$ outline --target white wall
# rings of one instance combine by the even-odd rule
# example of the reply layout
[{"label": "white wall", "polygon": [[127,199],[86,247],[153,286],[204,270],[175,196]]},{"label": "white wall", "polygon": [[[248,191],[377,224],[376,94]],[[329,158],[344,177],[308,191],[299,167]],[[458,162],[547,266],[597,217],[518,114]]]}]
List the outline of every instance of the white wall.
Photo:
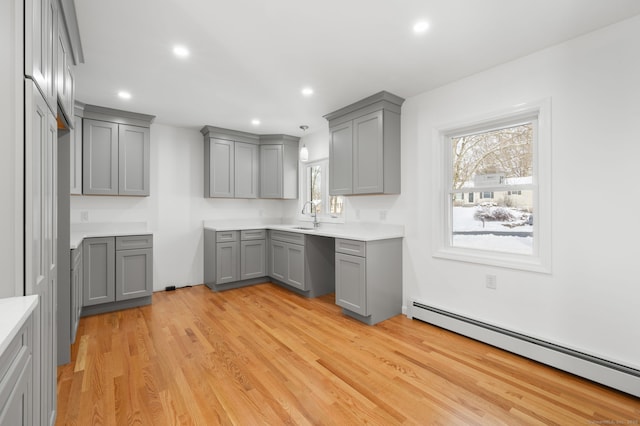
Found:
[{"label": "white wall", "polygon": [[90,222],[97,224],[109,222],[147,222],[149,230],[154,233],[154,290],[162,290],[168,285],[182,286],[203,283],[203,220],[281,217],[287,203],[275,200],[241,200],[207,199],[203,197],[204,190],[203,137],[197,129],[178,128],[154,123],[151,128],[151,195],[147,197],[71,196],[71,223],[81,223],[81,211],[88,212]]},{"label": "white wall", "polygon": [[[415,296],[437,307],[565,345],[640,369],[640,329],[638,322],[640,307],[640,281],[638,277],[638,255],[640,198],[636,194],[640,156],[640,79],[640,16],[619,24],[537,53],[407,100],[402,109],[403,189],[396,206],[384,199],[378,206],[401,210],[406,232],[404,251],[404,301]],[[432,258],[432,207],[439,196],[433,188],[432,155],[435,128],[506,108],[524,102],[536,101],[550,96],[552,104],[552,274],[539,274]],[[497,291],[485,288],[485,274],[497,275]]]},{"label": "white wall", "polygon": [[23,55],[22,1],[8,0],[0,4],[0,50],[3,59],[0,63],[0,126],[2,133],[0,140],[0,198],[2,202],[0,206],[0,275],[2,279],[0,286],[0,298],[24,295],[23,272],[23,182],[23,97],[24,86]]}]

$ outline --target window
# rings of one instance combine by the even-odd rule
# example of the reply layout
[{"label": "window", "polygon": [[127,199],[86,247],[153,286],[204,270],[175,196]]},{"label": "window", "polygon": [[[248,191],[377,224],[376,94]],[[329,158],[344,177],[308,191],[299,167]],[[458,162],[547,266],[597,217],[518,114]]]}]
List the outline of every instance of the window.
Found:
[{"label": "window", "polygon": [[549,180],[550,146],[549,101],[525,106],[488,119],[439,131],[438,157],[443,161],[439,173],[443,173],[441,192],[445,197],[434,220],[434,231],[440,234],[434,255],[458,260],[546,272],[550,267],[550,238],[549,215],[550,187]]},{"label": "window", "polygon": [[[311,162],[304,163],[303,167],[302,192],[301,200],[303,206],[308,200],[314,204],[318,219],[327,222],[342,222],[344,217],[344,198],[341,196],[330,196],[328,193],[328,160],[324,159]],[[305,215],[302,215],[301,219],[310,220],[309,212],[310,214],[309,205],[305,209]]]}]

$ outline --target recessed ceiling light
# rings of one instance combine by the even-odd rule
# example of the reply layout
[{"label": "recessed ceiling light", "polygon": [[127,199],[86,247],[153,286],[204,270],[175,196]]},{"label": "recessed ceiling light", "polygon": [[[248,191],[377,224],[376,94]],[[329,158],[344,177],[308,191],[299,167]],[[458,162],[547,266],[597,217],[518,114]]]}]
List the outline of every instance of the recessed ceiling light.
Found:
[{"label": "recessed ceiling light", "polygon": [[118,97],[119,97],[126,100],[131,99],[132,96],[131,93],[130,93],[126,91],[119,91],[118,93]]},{"label": "recessed ceiling light", "polygon": [[173,54],[180,58],[184,58],[188,57],[190,53],[188,49],[186,47],[179,45],[177,45],[173,47]]},{"label": "recessed ceiling light", "polygon": [[252,125],[256,126],[260,125],[261,121],[258,119],[253,119],[251,122]]},{"label": "recessed ceiling light", "polygon": [[304,87],[301,92],[303,95],[308,97],[309,96],[313,95],[314,91],[313,88],[309,87]]},{"label": "recessed ceiling light", "polygon": [[424,33],[429,27],[429,23],[425,21],[418,21],[413,27],[413,31],[417,34]]}]

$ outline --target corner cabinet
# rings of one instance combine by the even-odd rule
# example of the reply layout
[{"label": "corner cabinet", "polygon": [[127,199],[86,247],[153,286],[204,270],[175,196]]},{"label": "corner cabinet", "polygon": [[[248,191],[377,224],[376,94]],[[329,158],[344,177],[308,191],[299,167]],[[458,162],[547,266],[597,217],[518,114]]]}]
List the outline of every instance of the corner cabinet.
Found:
[{"label": "corner cabinet", "polygon": [[389,194],[399,194],[401,190],[401,155],[400,122],[401,106],[405,99],[384,91],[324,116],[329,122],[330,131],[329,162],[329,194],[334,195]]},{"label": "corner cabinet", "polygon": [[335,239],[335,268],[336,304],[342,307],[345,314],[371,325],[402,313],[402,238],[390,239],[364,242],[356,240],[340,239]]},{"label": "corner cabinet", "polygon": [[82,192],[86,195],[105,195],[150,196],[150,125],[155,117],[151,116],[89,105],[84,105],[82,132],[82,149],[83,167]]},{"label": "corner cabinet", "polygon": [[264,135],[260,136],[260,198],[286,199],[296,199],[298,196],[298,150],[299,138],[291,136],[279,134],[280,135]]},{"label": "corner cabinet", "polygon": [[200,130],[204,137],[204,197],[209,198],[257,198],[259,194],[259,158],[258,137],[253,134],[210,126],[205,126]]},{"label": "corner cabinet", "polygon": [[280,134],[276,135],[259,135],[211,126],[205,126],[200,130],[204,137],[204,198],[245,198],[296,199],[298,195],[298,137]]}]

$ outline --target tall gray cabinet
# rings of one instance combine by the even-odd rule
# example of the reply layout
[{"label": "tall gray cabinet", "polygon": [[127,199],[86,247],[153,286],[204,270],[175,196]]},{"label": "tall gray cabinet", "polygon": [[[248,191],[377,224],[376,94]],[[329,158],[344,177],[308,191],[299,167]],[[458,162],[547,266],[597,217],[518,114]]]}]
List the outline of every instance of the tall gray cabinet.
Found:
[{"label": "tall gray cabinet", "polygon": [[82,137],[83,178],[82,193],[88,195],[111,195],[148,196],[150,192],[150,126],[155,117],[148,115],[135,113],[90,105],[85,105],[83,113]]},{"label": "tall gray cabinet", "polygon": [[325,115],[330,127],[329,152],[329,194],[334,195],[387,194],[396,194],[401,192],[401,176],[400,116],[403,99],[390,93],[383,91],[329,114]]}]

